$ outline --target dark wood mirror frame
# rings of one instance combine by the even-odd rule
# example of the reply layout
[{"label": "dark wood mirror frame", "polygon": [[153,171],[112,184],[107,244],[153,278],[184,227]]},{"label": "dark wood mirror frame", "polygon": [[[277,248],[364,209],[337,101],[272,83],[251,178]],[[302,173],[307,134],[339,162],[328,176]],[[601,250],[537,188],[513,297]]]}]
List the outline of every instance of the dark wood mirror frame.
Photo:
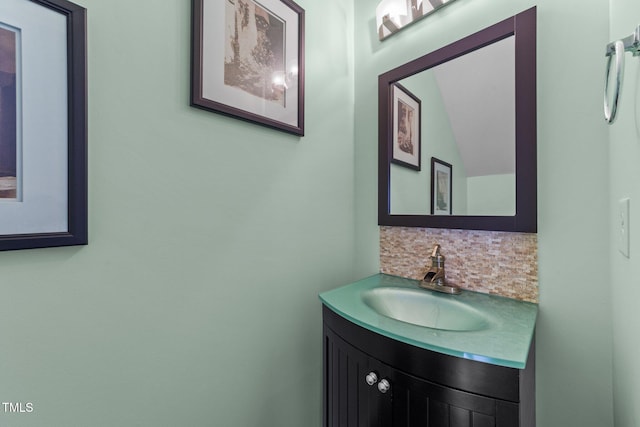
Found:
[{"label": "dark wood mirror frame", "polygon": [[[536,8],[534,7],[473,34],[380,75],[378,85],[379,109],[378,114],[379,130],[378,225],[504,231],[537,233],[537,171],[536,148],[537,137],[536,100]],[[516,85],[515,91],[516,143],[516,214],[512,216],[471,216],[391,215],[390,210],[390,172],[392,121],[391,89],[393,84],[403,79],[508,37],[515,35],[515,57]]]}]

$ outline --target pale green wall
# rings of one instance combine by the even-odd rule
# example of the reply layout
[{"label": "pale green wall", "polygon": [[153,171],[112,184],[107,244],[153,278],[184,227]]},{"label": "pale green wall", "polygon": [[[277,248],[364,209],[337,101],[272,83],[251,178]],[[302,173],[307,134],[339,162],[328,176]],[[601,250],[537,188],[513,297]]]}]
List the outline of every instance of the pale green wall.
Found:
[{"label": "pale green wall", "polygon": [[90,245],[83,247],[0,253],[2,280],[0,303],[0,401],[32,401],[36,411],[30,415],[0,415],[0,426],[162,426],[295,427],[321,425],[321,306],[316,294],[354,279],[353,2],[342,0],[297,0],[307,13],[306,135],[304,139],[189,107],[190,39],[190,2],[179,0],[78,0],[89,12],[89,113]]},{"label": "pale green wall", "polygon": [[378,238],[376,213],[377,187],[376,127],[371,125],[377,120],[377,75],[387,70],[537,4],[538,8],[538,215],[540,308],[537,332],[537,424],[542,427],[603,427],[612,425],[612,353],[609,272],[606,253],[609,236],[609,209],[606,203],[608,190],[608,131],[602,119],[602,99],[603,50],[608,38],[608,0],[590,0],[587,8],[582,0],[459,0],[381,43],[376,38],[374,11],[379,0],[358,0],[355,9],[356,95],[356,163],[357,271],[363,273],[377,268]]},{"label": "pale green wall", "polygon": [[422,215],[430,213],[430,166],[425,166],[424,159],[423,160],[421,171],[417,171],[397,164],[390,164],[390,200],[391,212],[398,214],[413,214]]},{"label": "pale green wall", "polygon": [[476,176],[467,178],[467,212],[471,215],[489,215],[510,216],[515,215],[515,174],[500,174],[496,175]]},{"label": "pale green wall", "polygon": [[[637,359],[640,352],[640,343],[638,332],[640,321],[640,311],[637,306],[640,299],[640,265],[638,261],[640,254],[640,134],[640,59],[628,53],[625,55],[626,63],[624,84],[617,121],[609,128],[610,142],[610,195],[609,202],[611,218],[611,268],[613,304],[614,378],[614,414],[616,427],[635,427],[640,425],[640,366]],[[630,35],[640,23],[640,4],[635,0],[611,0],[610,35],[608,42]],[[630,258],[625,258],[618,250],[617,234],[618,216],[618,201],[622,198],[631,198],[630,221]]]}]

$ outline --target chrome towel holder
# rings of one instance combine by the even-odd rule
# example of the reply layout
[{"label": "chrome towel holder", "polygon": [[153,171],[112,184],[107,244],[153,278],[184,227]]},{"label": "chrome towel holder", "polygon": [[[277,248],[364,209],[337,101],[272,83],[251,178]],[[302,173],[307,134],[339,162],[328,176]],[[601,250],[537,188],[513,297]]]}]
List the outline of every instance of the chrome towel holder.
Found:
[{"label": "chrome towel holder", "polygon": [[[605,55],[607,58],[605,78],[604,103],[604,111],[605,119],[608,124],[613,124],[616,118],[617,111],[620,94],[624,77],[624,60],[625,52],[632,52],[633,56],[640,56],[640,26],[638,26],[633,34],[623,39],[607,44]],[[612,105],[609,105],[609,80],[611,69],[611,65],[614,55],[616,59],[615,64],[615,73],[616,77],[614,91],[612,99]]]}]

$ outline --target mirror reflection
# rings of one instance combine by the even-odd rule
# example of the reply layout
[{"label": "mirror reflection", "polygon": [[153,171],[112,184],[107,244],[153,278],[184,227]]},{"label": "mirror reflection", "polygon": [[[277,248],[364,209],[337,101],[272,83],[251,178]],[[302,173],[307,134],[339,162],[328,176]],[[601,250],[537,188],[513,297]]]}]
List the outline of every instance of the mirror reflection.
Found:
[{"label": "mirror reflection", "polygon": [[393,146],[390,170],[389,195],[390,213],[404,215],[441,215],[512,216],[516,214],[516,186],[515,163],[516,156],[515,59],[515,37],[511,36],[398,81],[394,85],[392,93],[393,117]]}]

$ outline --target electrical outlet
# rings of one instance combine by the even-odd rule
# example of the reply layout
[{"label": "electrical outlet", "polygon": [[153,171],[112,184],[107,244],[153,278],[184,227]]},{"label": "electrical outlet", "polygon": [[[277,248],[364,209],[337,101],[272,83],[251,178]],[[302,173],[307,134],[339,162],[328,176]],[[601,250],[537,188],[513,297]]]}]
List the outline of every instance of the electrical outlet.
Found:
[{"label": "electrical outlet", "polygon": [[619,200],[617,223],[618,229],[618,250],[629,259],[630,243],[629,227],[630,209],[630,198],[624,198]]}]

